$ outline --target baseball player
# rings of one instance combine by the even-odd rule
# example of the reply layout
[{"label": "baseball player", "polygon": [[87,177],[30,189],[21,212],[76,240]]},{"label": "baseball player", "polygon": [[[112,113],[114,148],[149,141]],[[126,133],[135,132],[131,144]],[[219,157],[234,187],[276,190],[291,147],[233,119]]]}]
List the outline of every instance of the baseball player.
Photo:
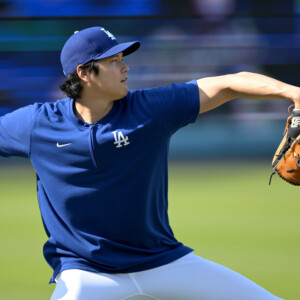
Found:
[{"label": "baseball player", "polygon": [[44,257],[53,270],[53,275],[50,282],[57,285],[50,300],[119,300],[123,299],[190,300],[276,300],[280,299],[240,274],[195,255],[192,249],[176,240],[168,223],[168,185],[167,160],[170,137],[180,128],[195,121],[198,114],[212,109],[234,98],[266,99],[279,98],[294,101],[296,108],[300,108],[300,89],[265,76],[251,73],[241,73],[200,79],[168,86],[144,90],[128,91],[127,84],[129,67],[123,62],[123,57],[136,51],[141,44],[137,41],[119,44],[114,36],[103,27],[91,27],[75,33],[66,42],[61,53],[61,63],[67,79],[61,87],[68,97],[52,103],[34,104],[17,110],[0,118],[0,156],[27,156],[36,170],[38,200],[45,230],[49,238],[44,247]]}]

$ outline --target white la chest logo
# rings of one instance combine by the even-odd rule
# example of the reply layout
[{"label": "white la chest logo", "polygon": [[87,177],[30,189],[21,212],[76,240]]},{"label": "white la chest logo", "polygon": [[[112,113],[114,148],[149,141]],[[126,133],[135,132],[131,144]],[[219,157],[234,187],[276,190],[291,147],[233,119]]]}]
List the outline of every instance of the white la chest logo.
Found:
[{"label": "white la chest logo", "polygon": [[[114,143],[116,146],[116,148],[120,148],[120,147],[129,145],[131,143],[128,140],[128,136],[126,136],[124,137],[123,133],[120,131],[115,131],[113,132],[112,132],[114,136],[115,141]],[[123,142],[123,146],[122,144]]]}]

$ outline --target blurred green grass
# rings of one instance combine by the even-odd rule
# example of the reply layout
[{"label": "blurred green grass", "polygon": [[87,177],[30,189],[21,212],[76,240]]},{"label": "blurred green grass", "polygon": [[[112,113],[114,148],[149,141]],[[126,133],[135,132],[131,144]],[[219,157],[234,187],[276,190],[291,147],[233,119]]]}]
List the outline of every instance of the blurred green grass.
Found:
[{"label": "blurred green grass", "polygon": [[[276,295],[289,300],[299,300],[300,260],[299,252],[300,242],[300,202],[297,196],[300,189],[284,182],[277,176],[273,177],[272,185],[268,187],[268,181],[271,170],[269,162],[229,163],[231,162],[220,163],[184,162],[186,163],[170,163],[169,203],[170,221],[177,239],[194,249],[196,254],[231,268],[253,280]],[[0,253],[0,299],[12,300],[16,299],[31,300],[49,299],[55,286],[47,284],[52,272],[42,256],[42,247],[47,238],[44,232],[36,198],[35,175],[33,169],[26,163],[15,163],[9,160],[5,164],[0,161],[0,186],[1,190],[0,231],[1,242]]]}]

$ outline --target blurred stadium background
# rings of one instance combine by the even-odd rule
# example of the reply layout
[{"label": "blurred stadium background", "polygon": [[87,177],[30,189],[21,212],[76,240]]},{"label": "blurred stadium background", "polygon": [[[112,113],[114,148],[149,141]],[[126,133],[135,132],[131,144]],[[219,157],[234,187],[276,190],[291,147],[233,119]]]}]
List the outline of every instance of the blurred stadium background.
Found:
[{"label": "blurred stadium background", "polygon": [[[139,40],[143,43],[140,51],[125,59],[130,68],[129,79],[129,89],[147,88],[204,77],[243,71],[259,72],[299,86],[300,44],[300,0],[251,0],[189,0],[183,1],[161,0],[42,0],[21,0],[17,1],[1,0],[0,7],[0,116],[23,106],[36,102],[54,101],[63,97],[58,87],[64,79],[59,60],[60,51],[65,41],[73,32],[87,27],[100,25],[110,30],[120,41]],[[299,218],[300,205],[296,195],[296,188],[285,183],[274,177],[272,186],[268,187],[268,178],[271,171],[270,161],[281,138],[287,115],[288,101],[252,101],[242,99],[233,101],[199,117],[197,122],[179,131],[173,138],[170,151],[170,218],[176,235],[179,239],[195,249],[196,253],[232,268],[244,274],[279,296],[292,300],[298,300],[300,295]],[[35,191],[35,174],[29,163],[19,159],[0,159],[0,186],[1,190],[0,231],[1,240],[0,255],[0,299],[49,299],[54,286],[46,285],[52,272],[42,257],[42,245],[46,239],[39,214]]]}]

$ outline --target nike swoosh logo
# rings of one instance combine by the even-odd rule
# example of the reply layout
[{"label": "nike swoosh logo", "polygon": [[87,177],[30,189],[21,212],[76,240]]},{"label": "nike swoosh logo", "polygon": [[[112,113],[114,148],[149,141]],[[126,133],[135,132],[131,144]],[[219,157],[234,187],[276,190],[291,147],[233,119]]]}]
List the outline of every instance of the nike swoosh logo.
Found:
[{"label": "nike swoosh logo", "polygon": [[57,142],[56,146],[59,148],[66,147],[67,146],[72,144],[70,143],[64,144],[60,144]]}]

